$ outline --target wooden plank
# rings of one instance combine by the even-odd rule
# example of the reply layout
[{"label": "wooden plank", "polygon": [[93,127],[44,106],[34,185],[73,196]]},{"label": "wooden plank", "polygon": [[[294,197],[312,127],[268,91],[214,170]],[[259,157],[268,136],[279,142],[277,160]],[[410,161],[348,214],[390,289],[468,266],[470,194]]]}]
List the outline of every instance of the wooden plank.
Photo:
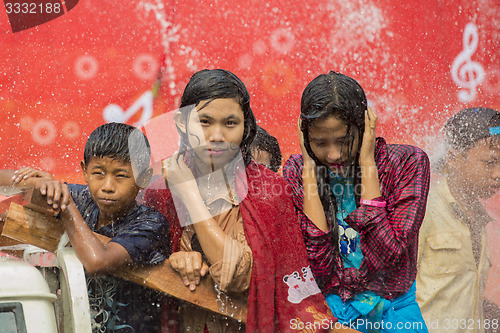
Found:
[{"label": "wooden plank", "polygon": [[49,215],[55,216],[59,213],[60,209],[53,209],[52,206],[48,205],[46,201],[47,199],[37,190],[35,191],[33,187],[27,188],[19,188],[8,186],[0,186],[0,213],[7,212],[12,202],[25,206],[39,212]]},{"label": "wooden plank", "polygon": [[[0,186],[0,233],[2,233],[4,222],[7,216],[7,213],[11,203],[15,203],[21,205],[31,208],[43,213],[56,216],[58,212],[55,210],[46,203],[46,199],[41,195],[39,191],[34,191],[34,187],[24,188],[20,188],[9,186]],[[8,237],[0,236],[0,251],[17,257],[22,259],[24,251],[23,245],[28,245]]]},{"label": "wooden plank", "polygon": [[[161,264],[149,267],[125,268],[118,269],[111,274],[124,279],[151,288],[217,313],[242,321],[246,323],[246,301],[233,297],[229,298],[224,293],[218,293],[215,289],[213,280],[208,276],[197,286],[196,290],[192,292],[186,287],[177,273],[170,266],[167,260]],[[56,251],[61,236],[64,232],[64,227],[60,220],[12,202],[3,228],[2,235],[24,243],[28,243],[52,252]],[[110,238],[94,233],[103,243],[109,242]]]},{"label": "wooden plank", "polygon": [[43,249],[53,252],[57,250],[60,237],[64,232],[64,228],[61,221],[55,218],[35,211],[29,208],[24,207],[15,203],[11,203],[2,231],[2,235],[16,240],[22,242],[34,245]]}]

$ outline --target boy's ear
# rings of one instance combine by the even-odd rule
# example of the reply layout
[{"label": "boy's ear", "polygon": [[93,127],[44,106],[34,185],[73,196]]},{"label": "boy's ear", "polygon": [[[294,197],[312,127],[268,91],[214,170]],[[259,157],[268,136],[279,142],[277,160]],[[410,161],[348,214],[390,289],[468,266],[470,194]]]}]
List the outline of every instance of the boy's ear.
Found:
[{"label": "boy's ear", "polygon": [[150,167],[144,171],[137,177],[136,182],[137,185],[142,188],[146,188],[148,186],[153,174],[153,169]]},{"label": "boy's ear", "polygon": [[82,171],[83,176],[86,183],[88,183],[87,171],[87,167],[84,161],[85,160],[81,160],[80,164]]},{"label": "boy's ear", "polygon": [[184,133],[186,133],[186,120],[181,113],[182,112],[176,112],[174,115],[174,120],[177,127]]}]

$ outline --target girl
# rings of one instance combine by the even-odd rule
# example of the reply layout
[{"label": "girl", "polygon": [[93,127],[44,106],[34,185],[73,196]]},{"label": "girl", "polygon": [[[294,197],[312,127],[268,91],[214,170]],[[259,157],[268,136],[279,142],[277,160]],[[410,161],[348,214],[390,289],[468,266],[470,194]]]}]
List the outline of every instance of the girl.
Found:
[{"label": "girl", "polygon": [[299,217],[313,273],[334,315],[342,322],[350,323],[357,322],[356,329],[364,332],[373,331],[390,332],[404,330],[408,332],[428,332],[415,299],[415,286],[418,232],[424,216],[429,180],[429,163],[426,154],[417,147],[405,145],[388,145],[383,138],[375,138],[377,117],[368,106],[363,89],[354,79],[342,74],[331,72],[319,76],[309,83],[302,96],[299,123],[299,132],[302,155],[292,155],[284,166],[283,174],[294,190],[294,204]]},{"label": "girl", "polygon": [[[250,146],[256,132],[256,121],[250,106],[250,97],[245,86],[233,73],[219,69],[201,71],[194,74],[187,85],[181,99],[181,108],[174,117],[181,140],[180,152],[163,162],[163,174],[169,189],[150,191],[145,194],[145,201],[162,211],[171,223],[174,250],[181,249],[170,256],[170,263],[191,290],[195,290],[197,285],[208,273],[221,291],[239,297],[248,298],[246,330],[260,332],[291,331],[306,323],[312,323],[331,319],[325,301],[309,271],[306,252],[291,199],[285,191],[286,183],[281,177],[250,160]],[[245,325],[208,312],[188,304],[183,304],[180,313],[181,331],[216,332],[245,330]],[[315,325],[312,331],[328,328]]]}]

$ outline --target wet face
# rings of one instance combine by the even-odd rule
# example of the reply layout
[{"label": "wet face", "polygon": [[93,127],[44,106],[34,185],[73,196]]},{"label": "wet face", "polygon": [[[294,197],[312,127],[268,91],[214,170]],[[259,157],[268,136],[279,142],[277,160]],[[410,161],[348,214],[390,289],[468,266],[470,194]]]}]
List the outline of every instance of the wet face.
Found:
[{"label": "wet face", "polygon": [[125,162],[107,157],[92,157],[86,166],[82,160],[83,176],[88,185],[90,193],[94,201],[97,205],[100,211],[100,217],[111,222],[111,220],[126,215],[136,204],[135,199],[140,188],[135,182],[131,163]]},{"label": "wet face", "polygon": [[191,112],[189,122],[187,129],[189,138],[189,142],[199,160],[203,166],[208,167],[212,170],[222,167],[228,163],[240,149],[244,131],[244,115],[240,105],[234,98],[220,98],[210,102],[206,101],[201,101],[195,111]]},{"label": "wet face", "polygon": [[[348,134],[348,128],[345,122],[334,116],[327,116],[329,117],[314,120],[309,127],[309,137],[311,149],[320,162],[328,167],[333,173],[344,173],[347,169],[354,161],[358,148],[359,141],[356,128],[351,128],[351,134]],[[351,152],[349,152],[350,144],[349,140],[353,141]]]},{"label": "wet face", "polygon": [[265,166],[270,169],[271,169],[271,164],[272,156],[269,152],[262,150],[256,149],[251,150],[251,154],[253,158],[256,162]]},{"label": "wet face", "polygon": [[450,182],[455,182],[462,191],[468,192],[469,195],[481,198],[488,198],[497,193],[500,188],[500,145],[496,142],[491,142],[491,140],[479,140],[468,150],[463,154],[457,152],[454,157],[448,161],[448,167],[451,173]]}]

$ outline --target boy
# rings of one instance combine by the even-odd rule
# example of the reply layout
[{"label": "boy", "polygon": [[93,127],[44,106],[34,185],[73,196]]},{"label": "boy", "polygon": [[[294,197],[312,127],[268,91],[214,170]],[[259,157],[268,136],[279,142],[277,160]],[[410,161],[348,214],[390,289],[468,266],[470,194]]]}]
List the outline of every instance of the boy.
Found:
[{"label": "boy", "polygon": [[[21,186],[32,185],[47,197],[47,202],[55,208],[61,207],[61,217],[71,243],[83,265],[87,274],[87,284],[92,317],[93,332],[158,332],[160,324],[159,295],[149,289],[127,282],[106,274],[121,266],[133,264],[140,265],[152,265],[163,261],[169,254],[168,243],[168,223],[165,217],[157,211],[138,204],[135,199],[140,188],[147,186],[152,171],[149,167],[150,149],[147,139],[140,131],[127,124],[110,123],[100,126],[90,134],[85,146],[84,159],[81,163],[84,179],[88,185],[63,184],[39,173],[32,174],[26,178],[15,175],[9,171],[0,172],[0,185],[10,185],[14,179]],[[92,232],[97,232],[111,238],[110,242],[103,244]]]},{"label": "boy", "polygon": [[420,230],[419,243],[417,286],[417,299],[430,332],[484,332],[486,322],[483,316],[483,294],[490,263],[485,231],[485,226],[490,220],[480,201],[494,195],[500,188],[500,112],[486,108],[469,108],[461,111],[448,120],[443,129],[444,136],[449,149],[442,162],[442,177],[437,178],[432,184],[425,218]]}]

